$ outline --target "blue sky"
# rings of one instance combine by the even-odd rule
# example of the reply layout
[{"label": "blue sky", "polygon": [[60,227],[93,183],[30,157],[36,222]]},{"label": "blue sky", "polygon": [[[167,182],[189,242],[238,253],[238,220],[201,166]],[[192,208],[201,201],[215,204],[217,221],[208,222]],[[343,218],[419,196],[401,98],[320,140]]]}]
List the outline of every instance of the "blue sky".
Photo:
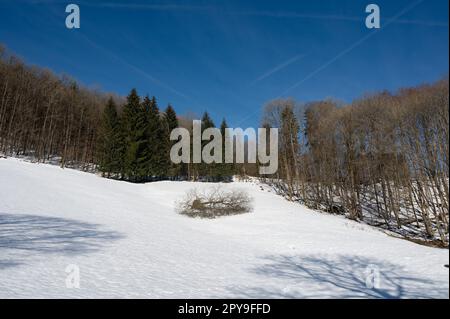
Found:
[{"label": "blue sky", "polygon": [[[369,0],[223,1],[153,1],[127,0],[78,1],[0,0],[0,42],[29,63],[49,68],[55,72],[69,74],[85,85],[126,95],[133,86],[143,95],[147,93],[157,97],[162,108],[171,102],[179,114],[193,112],[200,115],[206,108],[218,123],[224,116],[231,126],[258,126],[263,104],[276,97],[292,97],[304,102],[332,97],[347,102],[364,94],[385,89],[391,90],[437,80],[448,74],[449,63],[448,0]],[[382,28],[376,32],[365,27],[365,6],[375,2],[381,9]],[[70,3],[79,4],[81,11],[81,30],[68,30],[65,26],[65,6]]]}]

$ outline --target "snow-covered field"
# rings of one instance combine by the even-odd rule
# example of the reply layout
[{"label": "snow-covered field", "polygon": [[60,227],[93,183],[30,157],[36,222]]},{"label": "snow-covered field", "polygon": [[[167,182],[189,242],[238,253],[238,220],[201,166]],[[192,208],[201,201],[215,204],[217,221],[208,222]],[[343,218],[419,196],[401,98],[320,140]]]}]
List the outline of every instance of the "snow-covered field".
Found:
[{"label": "snow-covered field", "polygon": [[[244,189],[254,198],[254,211],[249,214],[212,220],[191,219],[177,214],[173,205],[188,189],[210,187],[212,184],[198,184],[186,182],[160,182],[139,185],[105,179],[95,175],[49,165],[34,164],[14,159],[0,159],[0,298],[76,298],[80,297],[173,298],[375,298],[449,298],[449,270],[443,266],[449,262],[449,250],[426,247],[391,237],[373,228],[338,217],[312,211],[302,206],[289,202],[254,183],[231,183],[223,186]],[[80,272],[80,288],[66,288],[67,265],[76,265]]]}]

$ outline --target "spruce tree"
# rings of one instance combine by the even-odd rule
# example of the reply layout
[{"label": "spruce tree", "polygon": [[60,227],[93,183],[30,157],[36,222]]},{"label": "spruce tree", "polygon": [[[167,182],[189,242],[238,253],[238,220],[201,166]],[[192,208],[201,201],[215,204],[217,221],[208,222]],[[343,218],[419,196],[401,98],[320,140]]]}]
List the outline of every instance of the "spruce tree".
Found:
[{"label": "spruce tree", "polygon": [[165,115],[168,125],[170,131],[171,131],[176,128],[178,128],[179,124],[177,116],[175,111],[171,105],[169,104],[165,111]]},{"label": "spruce tree", "polygon": [[117,173],[121,179],[126,179],[125,158],[126,153],[127,149],[127,145],[126,141],[127,135],[125,129],[124,121],[123,116],[119,116],[119,119],[115,137],[117,143],[116,146],[115,158],[117,159]]},{"label": "spruce tree", "polygon": [[[215,180],[217,175],[217,171],[216,170],[218,166],[218,165],[214,163],[208,164],[202,162],[199,166],[199,175],[204,177],[208,180]],[[202,125],[201,128],[202,137],[205,129],[212,128],[216,127],[208,112],[205,111],[202,117],[201,122]],[[203,149],[205,145],[209,143],[209,141],[202,141],[202,149]]]},{"label": "spruce tree", "polygon": [[[171,147],[178,141],[170,141],[170,133],[171,133],[173,129],[178,128],[179,125],[177,116],[173,107],[169,104],[165,111],[165,121],[166,121],[169,133],[169,147],[167,151],[167,158],[171,159],[170,158],[170,151]],[[181,172],[182,165],[187,165],[183,163],[177,164],[170,162],[169,164],[168,175],[169,177],[174,178],[179,176]]]},{"label": "spruce tree", "polygon": [[226,163],[225,160],[225,147],[226,143],[225,130],[228,126],[226,122],[225,118],[224,118],[221,124],[220,129],[222,137],[222,162],[219,166],[217,170],[218,175],[222,180],[231,181],[232,177],[234,173],[234,165],[231,163]]},{"label": "spruce tree", "polygon": [[170,161],[170,132],[168,124],[164,116],[161,113],[158,119],[159,128],[158,131],[158,145],[157,143],[158,151],[158,176],[161,178],[167,177],[169,170],[171,162]]},{"label": "spruce tree", "polygon": [[147,113],[142,104],[141,104],[138,109],[137,113],[135,131],[134,129],[135,142],[137,146],[136,159],[136,173],[137,181],[141,182],[146,180],[148,176],[148,158],[149,160],[148,151],[148,128]]},{"label": "spruce tree", "polygon": [[120,169],[120,156],[118,156],[118,148],[119,148],[117,136],[119,129],[119,120],[116,107],[114,101],[111,97],[107,103],[103,112],[99,135],[98,142],[97,156],[99,161],[99,169],[103,174],[105,176],[109,178],[113,174],[118,173]]},{"label": "spruce tree", "polygon": [[158,105],[154,96],[152,102],[153,107],[154,111],[157,116],[156,121],[156,138],[157,140],[155,145],[156,149],[155,155],[156,157],[155,167],[156,169],[156,174],[159,178],[163,178],[167,176],[170,164],[170,158],[169,154],[170,150],[170,133],[168,125],[163,116],[159,111]]},{"label": "spruce tree", "polygon": [[146,118],[144,110],[140,103],[140,98],[134,88],[132,90],[127,98],[127,102],[124,108],[123,115],[123,125],[126,148],[124,162],[124,170],[126,175],[130,181],[138,182],[143,180],[146,175],[145,169],[146,165],[145,163],[146,159],[145,157],[147,140],[146,139]]},{"label": "spruce tree", "polygon": [[150,99],[147,95],[143,100],[142,107],[145,112],[146,124],[146,128],[145,133],[147,142],[147,146],[145,150],[146,175],[149,177],[156,176],[156,164],[155,164],[157,160],[156,156],[156,152],[158,151],[156,147],[157,143],[158,115],[158,111],[155,98]]},{"label": "spruce tree", "polygon": [[154,96],[151,100],[147,99],[144,102],[147,115],[147,132],[148,144],[147,151],[149,155],[148,158],[148,167],[149,176],[160,178],[167,176],[169,165],[169,149],[169,136],[168,125],[164,117],[160,114],[156,98]]}]

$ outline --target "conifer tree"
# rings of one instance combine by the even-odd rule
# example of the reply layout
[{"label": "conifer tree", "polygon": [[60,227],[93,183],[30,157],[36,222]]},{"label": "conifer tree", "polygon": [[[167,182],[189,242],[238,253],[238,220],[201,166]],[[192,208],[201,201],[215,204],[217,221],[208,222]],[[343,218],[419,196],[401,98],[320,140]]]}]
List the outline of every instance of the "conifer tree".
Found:
[{"label": "conifer tree", "polygon": [[[173,129],[178,128],[179,125],[177,116],[173,107],[169,104],[165,111],[165,120],[167,123],[167,125],[169,133],[169,147],[167,151],[167,157],[170,158],[170,151],[171,147],[178,141],[170,141],[170,133],[171,133]],[[179,176],[181,172],[181,166],[186,164],[180,163],[182,164],[175,164],[171,162],[169,162],[168,176],[172,178]]]},{"label": "conifer tree", "polygon": [[[218,165],[214,163],[208,164],[202,162],[199,166],[199,175],[205,177],[206,177],[207,180],[212,179],[214,180],[217,174],[216,170],[218,166]],[[201,128],[202,136],[205,129],[216,127],[208,112],[205,111],[202,117],[201,122]],[[209,143],[208,141],[202,141],[202,149],[203,149],[205,145]]]},{"label": "conifer tree", "polygon": [[136,175],[137,181],[141,182],[146,180],[148,176],[148,162],[149,158],[148,151],[148,146],[149,142],[148,137],[148,128],[147,113],[142,104],[140,104],[138,109],[136,113],[136,125],[134,131],[135,140],[136,146]]},{"label": "conifer tree", "polygon": [[144,152],[146,167],[146,173],[147,177],[155,176],[156,172],[155,166],[157,147],[156,149],[157,139],[157,134],[156,132],[158,127],[157,123],[158,119],[158,110],[156,106],[156,99],[153,97],[151,100],[147,95],[143,101],[142,106],[145,113],[146,125],[145,134],[147,142],[147,146]]},{"label": "conifer tree", "polygon": [[147,129],[148,145],[147,151],[149,155],[148,158],[148,172],[150,176],[158,178],[166,177],[169,166],[169,150],[170,152],[169,143],[169,135],[167,123],[164,117],[160,114],[156,98],[152,96],[152,100],[145,100],[145,105],[147,116]]},{"label": "conifer tree", "polygon": [[115,156],[117,164],[117,167],[116,172],[120,177],[122,179],[126,179],[125,160],[125,156],[127,149],[127,145],[126,141],[127,135],[125,130],[124,129],[124,123],[123,116],[119,116],[118,119],[118,124],[115,136],[116,140],[116,152]]},{"label": "conifer tree", "polygon": [[125,138],[126,149],[124,161],[124,167],[125,173],[129,180],[136,182],[142,181],[142,180],[146,175],[145,170],[146,164],[146,160],[145,156],[147,143],[145,134],[147,124],[144,110],[140,103],[140,98],[134,88],[132,90],[127,98],[127,102],[124,108],[123,115],[123,126]]},{"label": "conifer tree", "polygon": [[157,145],[158,149],[157,156],[158,156],[157,163],[157,174],[160,178],[164,178],[168,176],[168,172],[170,167],[170,132],[169,128],[168,123],[163,115],[164,114],[159,114],[158,119],[158,141]]},{"label": "conifer tree", "polygon": [[169,129],[171,131],[179,126],[178,119],[175,111],[172,106],[172,105],[169,104],[165,111],[165,114]]},{"label": "conifer tree", "polygon": [[223,162],[219,166],[217,170],[218,177],[223,180],[230,180],[234,173],[234,165],[231,163],[225,163],[225,147],[226,143],[225,136],[225,129],[228,128],[225,118],[224,118],[221,124],[220,129],[222,137],[222,156]]},{"label": "conifer tree", "polygon": [[115,103],[110,97],[103,112],[100,130],[98,140],[98,146],[97,155],[99,162],[99,169],[103,174],[105,176],[109,178],[113,174],[118,173],[120,169],[120,157],[118,153],[118,142],[119,120]]}]

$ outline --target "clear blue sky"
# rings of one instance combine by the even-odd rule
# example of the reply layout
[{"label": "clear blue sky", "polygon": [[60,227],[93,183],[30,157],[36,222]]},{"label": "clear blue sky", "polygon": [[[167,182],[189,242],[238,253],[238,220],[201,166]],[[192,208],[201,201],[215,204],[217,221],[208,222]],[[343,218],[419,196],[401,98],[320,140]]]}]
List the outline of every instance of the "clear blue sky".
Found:
[{"label": "clear blue sky", "polygon": [[[258,126],[262,105],[272,98],[290,96],[304,102],[331,97],[348,102],[364,93],[415,85],[436,80],[448,74],[449,61],[448,0],[364,0],[222,1],[144,1],[140,0],[64,1],[0,0],[0,42],[29,63],[47,67],[55,72],[69,74],[85,85],[125,95],[135,86],[141,94],[155,95],[163,108],[170,102],[179,113],[193,112],[200,114],[207,108],[217,123],[225,116],[231,126]],[[373,34],[365,26],[365,6],[370,3],[376,3],[381,7],[382,28]],[[81,11],[81,30],[69,30],[65,28],[65,6],[70,3],[79,4]]]}]

